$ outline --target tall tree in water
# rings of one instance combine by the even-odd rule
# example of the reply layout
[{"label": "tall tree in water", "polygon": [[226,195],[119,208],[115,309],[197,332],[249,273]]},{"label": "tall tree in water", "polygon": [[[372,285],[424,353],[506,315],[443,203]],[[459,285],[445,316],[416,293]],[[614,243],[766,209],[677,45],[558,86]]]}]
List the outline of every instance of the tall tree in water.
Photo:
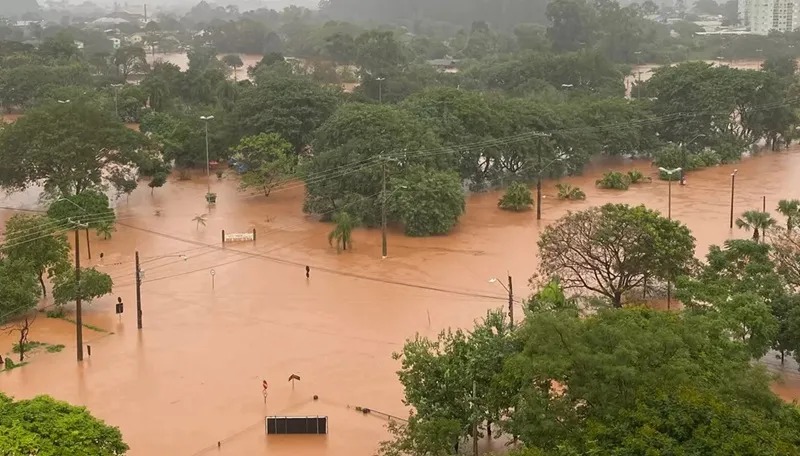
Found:
[{"label": "tall tree in water", "polygon": [[0,185],[8,189],[23,190],[42,181],[46,192],[56,195],[72,195],[103,185],[108,174],[116,170],[135,168],[141,153],[139,149],[144,142],[144,136],[127,128],[106,111],[88,102],[78,100],[50,104],[30,111],[16,122],[0,131],[0,162],[5,163],[0,169]]}]

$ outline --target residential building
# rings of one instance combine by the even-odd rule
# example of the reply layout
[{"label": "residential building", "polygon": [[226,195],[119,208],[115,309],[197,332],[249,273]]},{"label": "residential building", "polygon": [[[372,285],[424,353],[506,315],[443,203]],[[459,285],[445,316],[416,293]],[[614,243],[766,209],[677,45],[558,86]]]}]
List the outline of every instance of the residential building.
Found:
[{"label": "residential building", "polygon": [[740,20],[753,34],[766,35],[771,31],[790,32],[800,27],[800,0],[739,0],[738,9]]}]

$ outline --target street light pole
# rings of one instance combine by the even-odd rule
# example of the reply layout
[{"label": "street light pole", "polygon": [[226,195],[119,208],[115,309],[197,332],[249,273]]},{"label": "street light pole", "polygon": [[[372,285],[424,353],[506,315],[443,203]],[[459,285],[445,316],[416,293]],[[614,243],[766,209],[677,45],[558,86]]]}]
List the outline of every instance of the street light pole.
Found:
[{"label": "street light pole", "polygon": [[[668,169],[661,167],[658,169],[668,175],[668,219],[671,220],[671,189],[672,175],[677,172],[682,172],[682,168]],[[667,281],[667,309],[670,310],[671,308],[671,277],[669,277]]]},{"label": "street light pole", "polygon": [[513,328],[514,324],[514,314],[513,305],[514,301],[513,294],[513,282],[510,273],[507,274],[508,286],[505,285],[496,278],[489,279],[489,283],[499,283],[508,294],[508,311],[510,324]]},{"label": "street light pole", "polygon": [[738,169],[734,169],[734,170],[731,174],[731,188],[730,211],[730,219],[729,228],[732,229],[734,224],[734,206],[735,184],[735,179]]},{"label": "street light pole", "polygon": [[382,236],[382,259],[386,258],[388,254],[387,237],[387,220],[386,201],[387,197],[386,192],[386,178],[387,174],[386,167],[386,161],[381,156],[382,166],[382,201],[381,214]]},{"label": "street light pole", "polygon": [[208,126],[208,122],[214,119],[214,116],[202,116],[199,118],[205,122],[205,139],[206,159],[207,181],[207,193],[211,193],[210,190],[210,176],[209,149]]},{"label": "street light pole", "polygon": [[664,173],[668,175],[668,219],[672,220],[671,219],[671,189],[672,175],[677,172],[682,172],[682,168],[668,169],[661,167],[660,166],[659,171]]},{"label": "street light pole", "polygon": [[384,80],[385,82],[385,77],[379,77],[375,80],[378,81],[379,87],[379,103],[382,104],[382,84]]}]

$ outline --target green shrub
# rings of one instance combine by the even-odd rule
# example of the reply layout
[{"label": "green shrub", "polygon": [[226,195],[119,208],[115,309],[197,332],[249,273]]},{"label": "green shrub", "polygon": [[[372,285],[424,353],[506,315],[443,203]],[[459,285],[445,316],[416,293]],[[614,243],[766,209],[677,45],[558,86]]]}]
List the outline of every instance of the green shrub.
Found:
[{"label": "green shrub", "polygon": [[645,176],[641,171],[634,169],[627,173],[631,184],[634,184],[647,182],[651,182],[653,180],[649,176]]},{"label": "green shrub", "polygon": [[582,200],[586,199],[586,194],[578,187],[574,186],[570,184],[557,184],[558,194],[558,199],[575,200]]},{"label": "green shrub", "polygon": [[515,182],[508,187],[505,193],[498,202],[499,207],[504,210],[520,212],[527,210],[534,204],[531,192],[523,183]]},{"label": "green shrub", "polygon": [[[48,345],[42,342],[34,341],[28,341],[24,343],[23,349],[26,353],[32,350],[41,346]],[[14,343],[11,350],[15,353],[20,353],[20,343]]]},{"label": "green shrub", "polygon": [[602,178],[596,181],[597,186],[604,189],[627,190],[631,182],[630,176],[621,172],[615,171],[611,171],[604,174]]}]

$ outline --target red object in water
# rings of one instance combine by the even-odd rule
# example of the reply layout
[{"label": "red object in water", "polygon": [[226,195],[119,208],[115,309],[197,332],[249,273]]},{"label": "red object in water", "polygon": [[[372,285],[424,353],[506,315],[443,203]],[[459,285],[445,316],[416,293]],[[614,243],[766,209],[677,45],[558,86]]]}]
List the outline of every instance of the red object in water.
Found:
[{"label": "red object in water", "polygon": [[262,383],[263,389],[266,390],[268,389],[268,382],[265,380],[263,380]]}]

